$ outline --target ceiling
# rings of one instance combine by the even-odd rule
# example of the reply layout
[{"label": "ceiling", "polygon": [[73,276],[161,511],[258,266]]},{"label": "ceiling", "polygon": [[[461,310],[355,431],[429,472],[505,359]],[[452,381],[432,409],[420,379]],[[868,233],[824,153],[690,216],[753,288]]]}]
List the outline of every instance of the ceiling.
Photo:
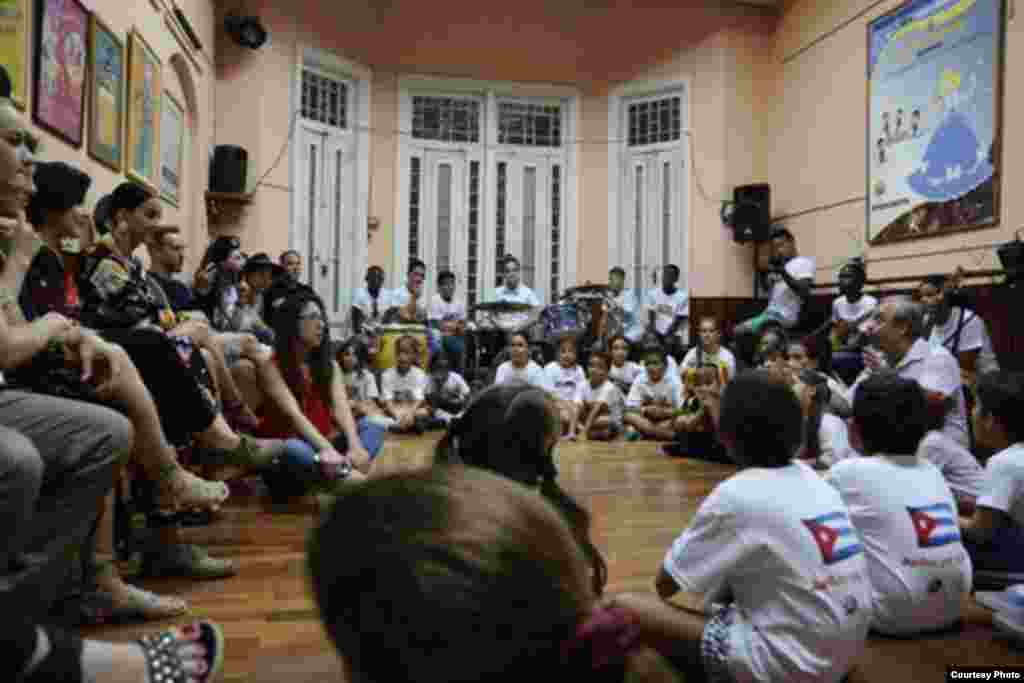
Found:
[{"label": "ceiling", "polygon": [[[785,0],[704,1],[694,0],[439,0],[373,0],[361,3],[332,0],[264,0],[260,16],[273,25],[270,14],[287,21],[299,21],[320,33],[321,43],[376,69],[512,81],[536,81],[577,84],[587,90],[602,89],[610,83],[628,80],[648,67],[666,61],[676,53],[731,25],[750,24],[770,30]],[[245,10],[254,13],[259,2],[249,1]]]}]

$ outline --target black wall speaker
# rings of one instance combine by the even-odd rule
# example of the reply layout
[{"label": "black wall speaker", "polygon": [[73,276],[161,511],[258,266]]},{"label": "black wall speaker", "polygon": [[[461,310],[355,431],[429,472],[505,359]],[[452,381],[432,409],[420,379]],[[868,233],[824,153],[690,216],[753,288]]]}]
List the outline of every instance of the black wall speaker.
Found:
[{"label": "black wall speaker", "polygon": [[230,145],[220,145],[215,148],[210,167],[210,177],[209,186],[211,192],[238,193],[244,193],[247,175],[247,152],[244,148]]},{"label": "black wall speaker", "polygon": [[771,230],[771,189],[768,183],[737,186],[734,190],[734,207],[731,222],[734,232],[734,240],[741,243],[750,242],[764,242],[770,240]]}]

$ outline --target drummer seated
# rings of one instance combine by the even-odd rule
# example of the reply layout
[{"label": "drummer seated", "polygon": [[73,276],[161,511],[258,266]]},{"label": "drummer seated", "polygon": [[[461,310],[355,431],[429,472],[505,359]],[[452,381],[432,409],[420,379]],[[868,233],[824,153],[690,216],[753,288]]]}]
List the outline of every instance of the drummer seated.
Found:
[{"label": "drummer seated", "polygon": [[[389,306],[397,312],[398,323],[414,325],[426,325],[428,318],[427,303],[423,294],[423,286],[425,279],[426,267],[424,263],[418,259],[413,259],[409,264],[407,281],[405,285],[392,291],[389,300]],[[440,335],[434,330],[428,329],[428,348],[431,355],[438,353],[441,349]]]},{"label": "drummer seated", "polygon": [[421,435],[425,430],[430,416],[430,409],[426,399],[426,391],[429,380],[425,372],[415,365],[415,360],[420,354],[419,341],[414,337],[405,334],[396,341],[396,366],[385,370],[381,379],[381,396],[384,412],[396,422],[388,429],[395,433],[405,433],[414,432]]},{"label": "drummer seated", "polygon": [[577,353],[576,340],[571,337],[565,337],[558,344],[558,360],[550,363],[545,367],[544,371],[549,383],[553,387],[561,418],[563,438],[576,439],[578,422],[583,402],[583,396],[586,380],[583,370],[577,363]]},{"label": "drummer seated", "polygon": [[464,362],[466,351],[466,342],[467,312],[465,302],[455,298],[456,276],[451,270],[443,270],[438,277],[438,292],[432,297],[427,314],[428,322],[431,328],[441,333],[441,348],[448,357],[451,368],[460,374],[464,373]]}]

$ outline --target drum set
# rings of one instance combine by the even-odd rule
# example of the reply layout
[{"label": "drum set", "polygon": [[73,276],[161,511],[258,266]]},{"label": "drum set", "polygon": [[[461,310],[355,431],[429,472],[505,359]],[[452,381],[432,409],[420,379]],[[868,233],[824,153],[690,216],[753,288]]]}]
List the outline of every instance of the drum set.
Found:
[{"label": "drum set", "polygon": [[538,313],[528,304],[509,302],[490,302],[478,304],[471,309],[476,323],[473,332],[475,352],[470,354],[471,372],[489,369],[493,373],[497,366],[506,359],[507,336],[519,330],[525,333],[529,341],[531,357],[541,365],[555,359],[560,341],[569,337],[576,341],[580,364],[585,365],[590,351],[601,344],[607,347],[608,340],[624,331],[625,314],[608,285],[589,284],[567,289],[558,302],[543,308]]}]

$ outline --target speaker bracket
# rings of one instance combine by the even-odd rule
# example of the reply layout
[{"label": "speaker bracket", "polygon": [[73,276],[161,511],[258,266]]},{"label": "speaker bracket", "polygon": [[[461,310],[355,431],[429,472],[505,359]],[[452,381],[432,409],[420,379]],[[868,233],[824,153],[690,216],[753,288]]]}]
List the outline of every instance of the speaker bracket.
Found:
[{"label": "speaker bracket", "polygon": [[211,229],[215,226],[222,226],[238,223],[246,206],[253,202],[253,193],[235,193],[213,192],[209,191],[205,194],[208,225]]}]

